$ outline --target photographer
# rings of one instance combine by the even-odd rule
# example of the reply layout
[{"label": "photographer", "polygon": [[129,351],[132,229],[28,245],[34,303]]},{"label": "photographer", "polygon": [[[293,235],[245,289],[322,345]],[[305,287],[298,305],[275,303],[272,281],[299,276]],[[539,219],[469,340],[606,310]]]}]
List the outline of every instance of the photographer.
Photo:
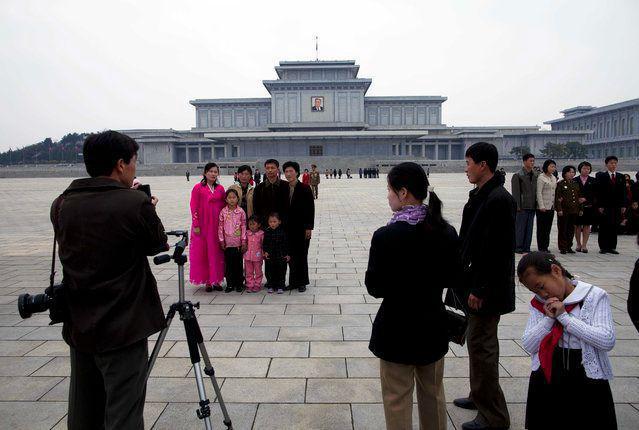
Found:
[{"label": "photographer", "polygon": [[166,326],[156,283],[146,257],[166,248],[167,236],[154,208],[158,200],[131,188],[136,172],[138,144],[128,136],[112,131],[89,135],[83,145],[84,162],[90,178],[76,179],[52,205],[51,218],[58,240],[69,314],[63,325],[63,338],[70,347],[71,374],[69,396],[68,429],[106,428],[111,429],[142,429],[146,385],[145,380],[148,358],[147,337]]}]

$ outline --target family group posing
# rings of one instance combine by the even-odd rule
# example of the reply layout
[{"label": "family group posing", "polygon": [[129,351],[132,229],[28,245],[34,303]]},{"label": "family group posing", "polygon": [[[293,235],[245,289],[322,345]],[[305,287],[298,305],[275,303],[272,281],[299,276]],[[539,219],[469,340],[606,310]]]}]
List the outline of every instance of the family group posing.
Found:
[{"label": "family group posing", "polygon": [[[527,429],[591,428],[616,429],[616,417],[609,381],[613,375],[607,352],[614,347],[615,335],[608,294],[602,289],[575,279],[551,253],[539,251],[524,255],[515,269],[516,228],[520,206],[504,187],[505,175],[497,170],[498,152],[494,145],[481,142],[469,147],[465,153],[468,182],[475,185],[464,208],[459,234],[442,216],[442,203],[429,186],[428,177],[421,166],[407,161],[393,167],[387,177],[388,203],[394,213],[390,221],[373,234],[365,283],[370,295],[383,299],[374,321],[369,348],[380,360],[380,376],[387,429],[412,429],[413,392],[416,387],[420,429],[446,429],[448,420],[443,382],[444,360],[451,337],[450,315],[443,302],[465,311],[468,316],[466,338],[469,356],[470,390],[468,397],[454,399],[456,407],[478,411],[476,417],[461,426],[465,430],[510,428],[510,417],[505,398],[499,383],[499,355],[498,326],[501,316],[515,310],[515,272],[522,284],[535,294],[529,305],[529,318],[521,340],[532,359],[525,416]],[[446,299],[442,300],[444,289],[448,289]]]},{"label": "family group posing", "polygon": [[[215,163],[205,164],[202,181],[193,187],[190,204],[192,223],[189,252],[190,262],[190,282],[195,285],[204,285],[207,292],[215,290],[222,291],[222,280],[226,278],[226,292],[236,291],[259,292],[262,287],[262,261],[265,265],[266,285],[269,293],[276,292],[280,294],[286,289],[296,289],[303,293],[309,283],[307,256],[314,223],[314,196],[310,186],[299,181],[300,167],[297,162],[289,161],[282,166],[286,181],[280,180],[279,161],[270,159],[265,162],[265,180],[254,187],[251,180],[253,176],[252,169],[246,165],[238,167],[237,182],[226,190],[218,181],[219,169]],[[289,286],[285,286],[287,265],[289,270]]]}]

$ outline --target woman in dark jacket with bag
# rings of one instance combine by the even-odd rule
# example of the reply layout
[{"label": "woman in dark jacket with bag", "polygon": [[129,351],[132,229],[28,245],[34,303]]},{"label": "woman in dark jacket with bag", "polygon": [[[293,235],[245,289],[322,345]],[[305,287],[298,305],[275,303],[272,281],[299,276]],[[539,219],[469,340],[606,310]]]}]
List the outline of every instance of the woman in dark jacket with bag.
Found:
[{"label": "woman in dark jacket with bag", "polygon": [[[417,396],[421,429],[446,429],[447,419],[443,382],[444,356],[448,350],[446,314],[442,298],[443,289],[457,284],[454,279],[460,272],[457,232],[442,217],[442,203],[433,191],[427,192],[429,183],[422,166],[408,162],[395,166],[387,175],[389,204],[394,213],[388,225],[377,230],[373,235],[365,281],[368,292],[374,297],[383,299],[374,322],[369,348],[380,360],[380,374],[387,429],[412,428],[412,400],[414,386],[417,381]],[[428,196],[428,205],[424,204]]]}]

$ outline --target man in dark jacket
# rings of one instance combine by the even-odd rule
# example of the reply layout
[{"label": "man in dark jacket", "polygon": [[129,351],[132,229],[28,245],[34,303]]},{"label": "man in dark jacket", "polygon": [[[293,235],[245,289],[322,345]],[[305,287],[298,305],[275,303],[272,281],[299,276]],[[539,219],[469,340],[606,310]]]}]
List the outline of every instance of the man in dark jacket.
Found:
[{"label": "man in dark jacket", "polygon": [[70,317],[63,325],[63,338],[70,347],[71,372],[68,411],[68,425],[70,429],[104,428],[111,429],[143,429],[143,410],[145,398],[147,361],[148,357],[147,338],[166,326],[156,283],[146,258],[166,248],[167,238],[155,210],[156,198],[149,198],[145,193],[131,189],[136,167],[138,144],[132,139],[113,130],[91,135],[84,141],[83,154],[89,178],[74,180],[65,192],[52,204],[51,217],[57,236]]},{"label": "man in dark jacket", "polygon": [[517,205],[516,222],[516,253],[526,253],[530,251],[534,221],[537,207],[536,196],[537,178],[539,173],[534,170],[535,157],[531,154],[525,154],[523,157],[523,165],[521,170],[513,175],[511,179],[511,187],[512,195]]},{"label": "man in dark jacket", "polygon": [[280,179],[279,162],[274,159],[267,159],[264,165],[265,169],[265,180],[256,186],[253,195],[253,213],[259,217],[263,229],[266,229],[268,222],[268,215],[274,212],[281,213],[281,190],[286,184]]},{"label": "man in dark jacket", "polygon": [[309,186],[302,183],[298,180],[300,169],[298,162],[289,161],[283,164],[284,174],[289,184],[283,188],[282,204],[283,221],[288,240],[290,257],[289,266],[289,289],[297,288],[299,292],[305,292],[306,286],[310,283],[308,275],[308,251],[314,225],[314,201],[312,192]]},{"label": "man in dark jacket", "polygon": [[470,192],[468,202],[464,207],[460,234],[464,284],[469,289],[467,303],[470,310],[467,335],[470,370],[470,394],[468,398],[456,399],[453,403],[459,407],[478,410],[475,420],[462,424],[463,430],[509,428],[510,420],[505,399],[499,383],[499,346],[497,334],[500,316],[515,310],[514,271],[515,226],[516,203],[513,198],[503,187],[504,177],[500,174],[495,174],[498,158],[497,147],[488,143],[480,142],[470,146],[466,152],[466,172],[470,183],[475,184],[476,188]]},{"label": "man in dark jacket", "polygon": [[606,172],[599,172],[596,174],[595,205],[598,210],[600,218],[598,240],[600,253],[619,254],[616,250],[618,229],[622,215],[625,213],[628,202],[625,187],[625,180],[623,175],[616,171],[618,160],[616,156],[609,156],[605,158]]}]

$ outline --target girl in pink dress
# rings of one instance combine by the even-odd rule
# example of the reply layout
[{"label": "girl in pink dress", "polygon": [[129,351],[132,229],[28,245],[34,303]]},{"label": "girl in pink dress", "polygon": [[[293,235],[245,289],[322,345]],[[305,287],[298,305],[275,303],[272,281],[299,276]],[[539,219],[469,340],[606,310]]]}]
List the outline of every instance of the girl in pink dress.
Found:
[{"label": "girl in pink dress", "polygon": [[218,222],[220,212],[225,205],[225,191],[223,186],[217,182],[219,171],[218,166],[214,163],[207,163],[205,167],[202,181],[193,187],[191,195],[190,207],[192,216],[192,225],[189,250],[190,268],[189,279],[191,284],[198,285],[205,284],[207,293],[214,289],[218,291],[222,290],[221,283],[224,277],[224,254],[219,245],[217,236]]}]

